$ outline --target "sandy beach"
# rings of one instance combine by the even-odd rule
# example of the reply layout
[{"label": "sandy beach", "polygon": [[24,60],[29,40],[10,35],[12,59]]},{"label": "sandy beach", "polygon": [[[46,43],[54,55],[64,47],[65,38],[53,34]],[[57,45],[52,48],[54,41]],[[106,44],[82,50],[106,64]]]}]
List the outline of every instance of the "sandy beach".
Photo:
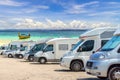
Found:
[{"label": "sandy beach", "polygon": [[83,72],[73,72],[62,67],[58,64],[54,63],[40,64],[38,63],[28,62],[22,59],[8,58],[1,56],[0,57],[0,80],[98,80],[97,78],[86,74],[86,73],[82,71]]}]

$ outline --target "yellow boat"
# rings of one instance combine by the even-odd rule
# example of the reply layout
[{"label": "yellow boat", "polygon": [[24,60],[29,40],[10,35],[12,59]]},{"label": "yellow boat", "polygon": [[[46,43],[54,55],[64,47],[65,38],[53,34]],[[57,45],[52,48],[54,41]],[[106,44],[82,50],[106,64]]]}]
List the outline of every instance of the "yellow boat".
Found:
[{"label": "yellow boat", "polygon": [[26,35],[27,34],[22,34],[18,33],[19,40],[20,39],[26,39],[30,38],[30,34]]}]

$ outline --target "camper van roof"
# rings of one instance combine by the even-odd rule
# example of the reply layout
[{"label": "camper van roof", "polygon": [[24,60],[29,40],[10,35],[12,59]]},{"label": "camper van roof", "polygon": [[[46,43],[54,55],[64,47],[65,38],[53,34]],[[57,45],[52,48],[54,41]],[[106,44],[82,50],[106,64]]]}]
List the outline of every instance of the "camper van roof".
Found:
[{"label": "camper van roof", "polygon": [[71,40],[69,39],[73,40],[75,39],[69,38],[54,38],[56,39],[52,39],[47,42],[48,44],[51,43],[52,43],[63,40],[69,40],[67,39]]},{"label": "camper van roof", "polygon": [[118,28],[118,30],[113,34],[116,35],[120,35],[120,28]]},{"label": "camper van roof", "polygon": [[80,39],[81,37],[90,36],[96,36],[101,34],[105,31],[109,31],[113,30],[111,31],[118,29],[115,27],[106,27],[102,28],[96,28],[86,32],[81,35],[80,34]]},{"label": "camper van roof", "polygon": [[42,39],[37,41],[36,44],[43,43],[44,43],[54,38],[48,38],[46,39]]},{"label": "camper van roof", "polygon": [[19,44],[30,43],[35,43],[35,41],[14,41],[9,44]]}]

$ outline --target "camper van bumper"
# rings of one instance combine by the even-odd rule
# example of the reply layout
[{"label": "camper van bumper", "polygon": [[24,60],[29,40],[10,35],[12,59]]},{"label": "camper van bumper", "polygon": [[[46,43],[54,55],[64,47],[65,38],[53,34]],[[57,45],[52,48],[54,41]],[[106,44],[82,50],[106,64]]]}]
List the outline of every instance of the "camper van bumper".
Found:
[{"label": "camper van bumper", "polygon": [[34,57],[34,62],[39,62],[39,57]]},{"label": "camper van bumper", "polygon": [[68,68],[70,67],[71,59],[72,58],[69,58],[65,57],[67,58],[63,57],[60,62],[60,66]]},{"label": "camper van bumper", "polygon": [[85,69],[87,74],[89,74],[95,76],[103,77],[107,77],[107,68],[108,70],[106,63],[107,62],[103,60],[99,61],[95,60],[96,61],[92,60],[89,60],[86,65],[86,69]]},{"label": "camper van bumper", "polygon": [[28,60],[29,54],[25,54],[24,57],[25,60]]}]

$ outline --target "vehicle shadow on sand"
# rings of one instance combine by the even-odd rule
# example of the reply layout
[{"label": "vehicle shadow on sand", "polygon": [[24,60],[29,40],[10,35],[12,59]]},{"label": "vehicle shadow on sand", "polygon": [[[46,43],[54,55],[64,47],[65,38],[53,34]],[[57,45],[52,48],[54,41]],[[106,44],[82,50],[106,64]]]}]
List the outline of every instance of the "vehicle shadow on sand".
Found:
[{"label": "vehicle shadow on sand", "polygon": [[[72,71],[67,69],[62,69],[58,70],[54,70],[54,71],[59,72],[74,72],[76,71]],[[83,72],[85,71],[80,71]]]},{"label": "vehicle shadow on sand", "polygon": [[109,79],[104,79],[92,78],[81,78],[79,79],[75,79],[78,80],[107,80]]},{"label": "vehicle shadow on sand", "polygon": [[59,63],[50,63],[42,64],[34,62],[30,63],[32,65],[59,65]]},{"label": "vehicle shadow on sand", "polygon": [[28,61],[19,61],[22,62],[30,62]]},{"label": "vehicle shadow on sand", "polygon": [[101,79],[93,78],[82,78],[78,79],[75,80],[99,80]]}]

